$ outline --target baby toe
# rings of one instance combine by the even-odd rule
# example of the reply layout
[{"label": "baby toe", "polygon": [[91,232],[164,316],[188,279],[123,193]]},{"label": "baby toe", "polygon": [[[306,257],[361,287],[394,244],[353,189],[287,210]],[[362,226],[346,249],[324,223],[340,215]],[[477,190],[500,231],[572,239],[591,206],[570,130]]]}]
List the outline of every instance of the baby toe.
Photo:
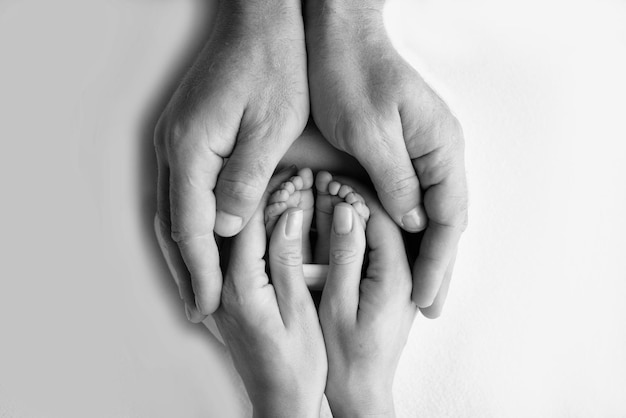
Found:
[{"label": "baby toe", "polygon": [[337,195],[341,187],[341,184],[336,181],[331,181],[328,186],[328,190],[331,195]]}]

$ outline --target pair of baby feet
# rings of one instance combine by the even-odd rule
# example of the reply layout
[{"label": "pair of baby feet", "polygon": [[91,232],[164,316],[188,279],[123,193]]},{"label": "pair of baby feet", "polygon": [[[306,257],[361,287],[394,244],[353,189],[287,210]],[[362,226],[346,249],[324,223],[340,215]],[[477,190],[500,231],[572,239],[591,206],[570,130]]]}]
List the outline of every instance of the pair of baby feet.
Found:
[{"label": "pair of baby feet", "polygon": [[[329,260],[330,239],[334,208],[338,204],[344,202],[350,204],[355,210],[361,223],[365,227],[370,215],[370,211],[363,196],[355,191],[353,187],[339,180],[326,171],[319,171],[315,179],[311,168],[302,168],[287,181],[282,183],[274,190],[269,190],[270,194],[264,213],[267,236],[270,237],[279,218],[290,208],[297,208],[303,211],[302,249],[303,253],[303,263],[328,264]],[[315,243],[310,242],[314,225],[316,233]]]}]

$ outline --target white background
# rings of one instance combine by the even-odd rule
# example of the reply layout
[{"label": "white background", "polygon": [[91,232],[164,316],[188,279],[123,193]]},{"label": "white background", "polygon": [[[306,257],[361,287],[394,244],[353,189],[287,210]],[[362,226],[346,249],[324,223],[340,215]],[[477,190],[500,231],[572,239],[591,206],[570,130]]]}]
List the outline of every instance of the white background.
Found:
[{"label": "white background", "polygon": [[[622,1],[509,1],[395,0],[387,8],[387,24],[396,45],[448,101],[463,124],[467,142],[467,167],[471,193],[470,226],[462,241],[452,288],[443,317],[435,321],[417,318],[394,386],[399,417],[625,417],[626,409],[626,3]],[[222,353],[204,327],[187,324],[183,308],[161,260],[150,229],[154,205],[155,165],[151,143],[154,124],[177,82],[208,35],[213,2],[197,0],[0,0],[0,354],[0,417],[220,417],[248,407],[234,407],[239,396]]]}]

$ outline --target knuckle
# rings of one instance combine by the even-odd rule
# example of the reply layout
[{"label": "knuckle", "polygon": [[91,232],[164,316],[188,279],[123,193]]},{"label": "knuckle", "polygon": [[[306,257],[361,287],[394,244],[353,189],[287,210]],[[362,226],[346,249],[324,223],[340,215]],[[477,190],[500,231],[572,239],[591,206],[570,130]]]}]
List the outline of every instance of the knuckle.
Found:
[{"label": "knuckle", "polygon": [[436,214],[436,218],[438,218],[438,222],[447,225],[457,227],[462,230],[465,230],[468,222],[468,200],[466,196],[448,196],[444,199],[438,199],[432,207],[432,213]]},{"label": "knuckle", "polygon": [[249,202],[258,200],[260,194],[264,189],[257,181],[245,176],[240,173],[240,177],[236,179],[224,178],[220,177],[216,188],[220,198],[226,198],[232,201],[239,202]]},{"label": "knuckle", "polygon": [[422,164],[418,164],[418,175],[420,179],[426,186],[431,185],[438,184],[450,177],[453,171],[458,168],[459,165],[455,157],[453,152],[451,152],[449,144],[445,144],[440,146],[435,150],[422,158]]},{"label": "knuckle", "polygon": [[302,262],[302,253],[300,249],[293,247],[295,248],[286,248],[275,254],[275,260],[280,264],[286,266],[299,266]]},{"label": "knuckle", "polygon": [[330,254],[330,258],[333,263],[337,265],[347,265],[355,263],[357,260],[359,255],[357,250],[348,248],[344,248],[340,249],[331,249]]},{"label": "knuckle", "polygon": [[458,118],[451,113],[447,108],[441,112],[436,125],[436,133],[441,140],[441,143],[446,145],[450,151],[462,150],[464,146],[464,136],[462,126]]},{"label": "knuckle", "polygon": [[364,153],[367,142],[367,138],[371,136],[372,123],[369,119],[364,117],[360,111],[348,110],[344,110],[337,119],[334,135],[337,147],[342,150],[352,155],[359,155]]},{"label": "knuckle", "polygon": [[185,160],[189,153],[188,146],[189,148],[189,137],[187,134],[187,130],[179,120],[170,124],[164,139],[167,149],[174,161],[178,161]]},{"label": "knuckle", "polygon": [[416,175],[413,173],[407,176],[397,176],[397,173],[386,173],[383,180],[384,194],[389,196],[391,199],[398,200],[403,199],[408,196],[415,195],[420,192]]}]

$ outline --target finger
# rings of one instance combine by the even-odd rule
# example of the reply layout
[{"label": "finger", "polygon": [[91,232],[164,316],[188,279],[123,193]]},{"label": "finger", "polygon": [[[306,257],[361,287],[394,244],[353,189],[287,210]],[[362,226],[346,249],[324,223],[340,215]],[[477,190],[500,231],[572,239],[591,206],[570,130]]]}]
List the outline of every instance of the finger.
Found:
[{"label": "finger", "polygon": [[422,117],[416,118],[415,103],[405,106],[401,111],[404,117],[407,146],[424,192],[424,205],[429,222],[421,243],[418,257],[413,268],[414,285],[412,298],[421,309],[432,305],[448,270],[462,232],[467,224],[467,189],[464,164],[464,144],[463,133],[459,122],[452,114],[446,105],[428,86],[424,85],[422,102],[431,107],[431,112],[424,112]]},{"label": "finger", "polygon": [[392,306],[397,306],[401,303],[409,302],[411,297],[412,281],[410,268],[403,241],[401,231],[384,210],[374,210],[368,223],[366,232],[367,244],[369,248],[369,262],[365,278],[361,286],[361,300],[360,309],[365,311],[370,310],[374,312],[383,312],[385,307]]},{"label": "finger", "polygon": [[334,207],[333,222],[331,234],[329,258],[329,268],[327,280],[323,290],[321,305],[325,309],[329,310],[330,317],[337,318],[352,319],[356,318],[359,302],[359,292],[365,247],[365,234],[361,223],[358,219],[358,215],[351,204],[341,203]]},{"label": "finger", "polygon": [[263,206],[259,204],[259,208],[254,213],[245,227],[237,236],[233,238],[226,280],[234,285],[237,293],[241,295],[247,294],[265,286],[270,282],[265,271],[266,235],[263,214]]},{"label": "finger", "polygon": [[454,253],[467,221],[467,197],[465,187],[465,178],[458,175],[451,174],[443,181],[427,189],[424,198],[426,210],[429,218],[429,222],[421,242],[419,253],[413,269],[413,300],[421,309],[432,305],[448,268],[453,259]]},{"label": "finger", "polygon": [[302,233],[303,213],[301,209],[293,208],[284,213],[279,219],[270,239],[269,259],[272,282],[275,290],[279,309],[284,323],[288,328],[291,324],[301,322],[301,318],[314,312],[313,302],[304,279],[302,260]]},{"label": "finger", "polygon": [[413,269],[414,286],[413,291],[413,299],[420,308],[431,306],[442,283],[445,274],[451,263],[461,235],[467,223],[467,189],[462,154],[450,155],[452,151],[443,149],[416,160],[415,164],[420,177],[427,188],[424,195],[425,208],[429,218],[429,223],[421,242],[418,256]]},{"label": "finger", "polygon": [[436,319],[441,315],[446,298],[448,293],[452,275],[453,270],[456,258],[456,250],[444,276],[442,284],[432,305],[428,307],[419,309],[424,315],[424,316],[430,319]]},{"label": "finger", "polygon": [[206,145],[193,146],[193,141],[180,141],[170,159],[170,182],[169,186],[172,233],[172,239],[177,243],[184,262],[189,272],[195,297],[195,304],[199,311],[206,315],[213,313],[219,305],[222,281],[222,276],[219,263],[219,253],[213,232],[215,220],[215,198],[212,192],[223,160]]},{"label": "finger", "polygon": [[[237,298],[236,306],[243,301],[253,309],[259,308],[256,303],[250,303],[251,300],[258,300],[263,297],[258,291],[269,284],[269,279],[266,273],[265,264],[265,258],[267,242],[264,218],[264,202],[268,199],[264,198],[247,224],[241,232],[231,240],[230,255],[229,263],[224,281],[224,289],[222,293],[222,303],[229,303],[231,297]],[[271,182],[275,186],[285,181],[298,170],[292,166],[284,169],[273,176]],[[276,305],[276,317],[280,316]]]},{"label": "finger", "polygon": [[232,153],[220,173],[215,190],[217,208],[215,230],[219,235],[227,237],[237,234],[247,222],[256,209],[266,189],[271,176],[277,165],[288,147],[288,143],[284,146],[278,145],[287,141],[272,141],[254,136],[239,139]]},{"label": "finger", "polygon": [[387,138],[375,138],[365,142],[373,145],[364,147],[361,151],[357,151],[356,157],[366,170],[376,189],[380,201],[396,223],[404,229],[410,232],[417,232],[422,230],[426,227],[427,219],[422,203],[420,183],[408,153],[402,133],[400,121],[396,125],[398,130]]},{"label": "finger", "polygon": [[157,192],[157,212],[154,225],[158,243],[170,272],[178,288],[180,298],[185,302],[185,312],[188,319],[192,322],[197,323],[202,321],[206,316],[201,314],[197,309],[195,305],[195,300],[190,275],[180,253],[178,246],[171,238],[171,228],[169,202],[169,180],[170,170],[166,163],[161,150],[157,146],[157,163],[158,169]]},{"label": "finger", "polygon": [[177,244],[171,238],[170,229],[156,215],[154,225],[158,243],[170,272],[178,288],[180,297],[185,302],[185,314],[190,321],[196,323],[200,322],[207,317],[202,314],[196,309],[194,295],[189,274],[182,258]]},{"label": "finger", "polygon": [[[215,313],[218,325],[229,318],[236,321],[240,326],[252,333],[266,332],[284,327],[281,317],[274,289],[269,284],[269,279],[265,267],[266,238],[265,225],[263,217],[263,205],[259,205],[247,224],[241,232],[231,240],[229,263],[225,275],[220,308]],[[220,331],[224,337],[224,330],[220,325]]]}]

